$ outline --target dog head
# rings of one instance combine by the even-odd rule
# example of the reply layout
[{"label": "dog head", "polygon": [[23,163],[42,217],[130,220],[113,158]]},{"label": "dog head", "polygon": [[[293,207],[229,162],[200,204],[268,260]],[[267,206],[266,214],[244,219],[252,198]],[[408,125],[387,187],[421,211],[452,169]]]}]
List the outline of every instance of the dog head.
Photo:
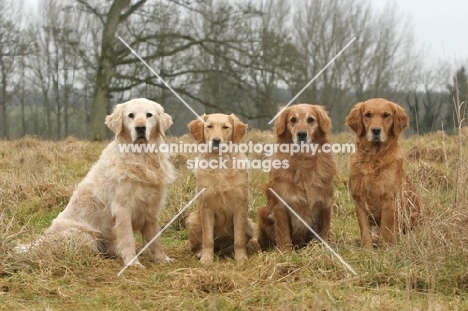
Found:
[{"label": "dog head", "polygon": [[164,112],[164,108],[155,102],[143,98],[139,98],[120,104],[116,105],[112,114],[106,117],[105,123],[115,134],[117,138],[130,142],[139,143],[146,143],[157,138],[159,136],[164,136],[165,131],[172,125],[172,120],[171,116]]},{"label": "dog head", "polygon": [[315,142],[321,142],[327,140],[327,139],[332,127],[331,121],[326,111],[322,106],[306,104],[298,104],[287,108],[280,114],[275,123],[274,130],[279,140],[290,143],[293,142],[297,144]]},{"label": "dog head", "polygon": [[207,115],[205,114],[200,117],[206,122],[204,123],[198,118],[190,122],[188,126],[191,134],[198,143],[212,143],[213,149],[217,149],[220,144],[224,144],[230,141],[237,144],[240,142],[246,133],[248,125],[243,123],[233,114],[229,115],[223,114],[213,114]]},{"label": "dog head", "polygon": [[409,119],[403,108],[396,104],[384,99],[378,98],[376,99],[372,99],[356,104],[346,119],[346,125],[352,129],[356,133],[358,137],[365,137],[370,142],[384,142],[390,137],[398,137],[403,130],[409,125]]}]

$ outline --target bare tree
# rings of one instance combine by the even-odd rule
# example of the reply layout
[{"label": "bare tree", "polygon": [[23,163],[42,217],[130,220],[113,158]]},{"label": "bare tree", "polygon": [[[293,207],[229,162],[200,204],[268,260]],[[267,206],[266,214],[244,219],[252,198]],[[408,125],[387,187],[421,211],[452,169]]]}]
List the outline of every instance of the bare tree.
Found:
[{"label": "bare tree", "polygon": [[[195,88],[178,90],[194,101],[203,105],[206,112],[218,112],[229,113],[234,112],[257,126],[268,127],[267,121],[276,113],[278,102],[278,86],[294,65],[296,57],[295,50],[287,33],[291,29],[287,28],[289,1],[285,0],[279,0],[270,5],[267,0],[259,3],[254,1],[238,3],[220,0],[211,0],[189,6],[177,1],[179,5],[190,12],[188,22],[190,26],[192,36],[200,43],[194,51],[195,56],[188,63],[190,75],[187,77],[190,84]],[[283,26],[281,35],[276,33],[278,23]],[[264,14],[263,10],[269,11]]]},{"label": "bare tree", "polygon": [[254,105],[257,109],[251,119],[257,119],[257,127],[262,128],[271,128],[268,122],[277,112],[278,107],[290,98],[292,95],[284,90],[291,77],[297,75],[301,69],[305,67],[304,57],[298,50],[294,43],[291,34],[291,1],[287,0],[277,0],[273,1],[262,1],[258,3],[256,7],[258,11],[259,18],[257,22],[251,25],[252,36],[251,45],[247,47],[247,54],[251,55],[251,66],[247,69],[248,81],[253,87],[251,94],[251,99]]},{"label": "bare tree", "polygon": [[141,0],[133,4],[128,0],[116,0],[112,1],[109,7],[104,9],[99,6],[100,2],[94,2],[82,0],[77,0],[87,11],[95,15],[101,21],[102,26],[100,56],[97,66],[98,68],[95,80],[95,87],[88,125],[88,134],[90,139],[95,140],[101,140],[106,137],[105,126],[103,123],[104,118],[107,113],[107,103],[110,93],[110,87],[111,81],[115,74],[115,70],[117,55],[115,47],[115,42],[118,26],[130,17],[130,15],[146,2],[146,0]]},{"label": "bare tree", "polygon": [[201,43],[198,53],[202,61],[195,61],[193,68],[197,73],[194,77],[199,84],[198,93],[207,113],[219,112],[230,113],[234,112],[243,113],[239,106],[242,101],[243,74],[245,65],[242,58],[244,50],[243,43],[249,40],[242,28],[242,21],[246,19],[243,15],[237,14],[237,8],[227,1],[217,1],[211,0],[200,4],[195,16],[191,17],[199,24],[194,35]]},{"label": "bare tree", "polygon": [[[195,40],[187,29],[178,6],[170,1],[158,1],[147,3],[134,13],[133,18],[124,23],[119,33],[138,54],[157,72],[159,76],[179,93],[184,95],[193,91],[193,87],[189,78],[193,72]],[[157,101],[164,106],[174,119],[179,118],[189,121],[187,111],[183,105],[157,76],[152,73],[135,55],[131,54],[128,48],[120,42],[118,55],[119,59],[115,71],[115,75],[110,90],[120,100],[129,96],[139,96],[144,95]],[[186,131],[186,127],[181,125],[182,133]],[[172,130],[178,126],[173,126]]]},{"label": "bare tree", "polygon": [[10,138],[10,125],[8,114],[7,107],[12,98],[12,94],[14,86],[15,73],[17,75],[18,59],[24,54],[21,39],[21,2],[12,0],[2,0],[0,3],[0,123],[1,137],[8,139]]},{"label": "bare tree", "polygon": [[352,1],[338,0],[308,2],[304,1],[296,2],[296,10],[294,20],[296,39],[300,52],[304,55],[307,61],[307,67],[302,74],[291,79],[290,86],[294,94],[322,69],[326,64],[332,60],[343,47],[355,37],[356,39],[316,80],[297,101],[310,101],[325,105],[329,110],[338,130],[342,130],[344,117],[351,106],[357,102],[372,97],[385,97],[396,100],[395,97],[414,83],[420,64],[417,58],[418,52],[415,47],[410,26],[405,18],[402,18],[396,7],[389,4],[380,12],[374,11],[369,0]]},{"label": "bare tree", "polygon": [[[100,7],[98,3],[84,0],[76,0],[88,11],[95,15],[102,22],[102,29],[100,55],[98,60],[93,99],[88,122],[88,135],[90,139],[99,140],[105,138],[106,130],[102,122],[107,112],[107,103],[111,93],[127,91],[144,84],[164,87],[155,76],[146,70],[140,71],[138,75],[128,74],[135,71],[135,67],[142,68],[141,60],[132,54],[126,46],[116,39],[117,32],[136,51],[147,50],[148,54],[142,56],[145,61],[150,62],[188,50],[199,42],[188,34],[178,32],[179,27],[168,29],[161,24],[165,20],[160,20],[160,9],[171,3],[153,2],[144,8],[145,1],[141,0],[133,3],[129,0],[113,0],[108,7]],[[143,27],[151,18],[155,22],[151,24],[158,26],[150,30]],[[170,43],[162,48],[158,44],[162,39]],[[173,14],[172,18],[182,18],[178,15]],[[176,72],[173,76],[181,75],[184,73]],[[149,45],[154,48],[148,50]],[[117,79],[114,84],[112,79]]]},{"label": "bare tree", "polygon": [[[26,61],[27,57],[26,55],[22,55],[19,60],[18,68],[19,70],[19,80],[15,86],[15,94],[18,101],[20,105],[21,130],[20,135],[25,136],[28,132],[28,126],[26,121],[27,115],[26,106],[27,108],[27,101],[31,94],[30,90],[27,87],[26,79],[27,65]],[[25,43],[22,47],[23,51],[27,49],[27,44]]]}]

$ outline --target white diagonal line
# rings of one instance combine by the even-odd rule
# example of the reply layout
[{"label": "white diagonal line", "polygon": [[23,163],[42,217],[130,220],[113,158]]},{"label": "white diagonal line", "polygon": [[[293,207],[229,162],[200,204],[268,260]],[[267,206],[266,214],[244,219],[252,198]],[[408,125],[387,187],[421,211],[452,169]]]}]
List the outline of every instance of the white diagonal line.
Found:
[{"label": "white diagonal line", "polygon": [[290,100],[290,102],[279,111],[272,120],[270,120],[268,124],[270,124],[275,121],[284,110],[308,88],[315,80],[317,78],[338,58],[356,39],[356,37],[353,37],[346,45],[341,51],[339,51],[337,55],[333,58],[330,61],[319,73],[317,73],[315,77],[309,82],[307,84],[294,98]]},{"label": "white diagonal line", "polygon": [[156,235],[156,236],[146,244],[134,258],[126,265],[120,271],[117,275],[118,276],[119,276],[137,259],[149,246],[152,243],[174,222],[192,203],[196,200],[199,195],[204,192],[206,188],[202,188],[196,195],[196,196],[189,201],[186,206],[179,211]]},{"label": "white diagonal line", "polygon": [[148,65],[146,61],[141,58],[136,52],[136,51],[131,48],[119,35],[118,38],[136,57],[157,77],[178,99],[182,101],[182,102],[192,113],[196,115],[196,117],[200,120],[205,124],[207,123],[195,112],[190,105],[187,104],[182,97],[179,96],[178,93],[173,90],[170,85],[161,78],[152,67]]},{"label": "white diagonal line", "polygon": [[357,275],[357,274],[353,268],[337,253],[314,231],[289,205],[271,188],[268,189],[287,207],[304,225],[316,236],[317,240],[318,239],[331,251],[333,255],[339,259],[345,267],[355,275]]}]

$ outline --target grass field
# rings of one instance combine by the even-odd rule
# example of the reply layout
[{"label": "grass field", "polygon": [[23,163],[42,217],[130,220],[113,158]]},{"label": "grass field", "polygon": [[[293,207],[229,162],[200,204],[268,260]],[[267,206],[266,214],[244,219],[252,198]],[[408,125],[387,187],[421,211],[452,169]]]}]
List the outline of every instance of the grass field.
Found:
[{"label": "grass field", "polygon": [[[466,187],[468,183],[468,131],[450,137],[440,132],[425,136],[414,136],[401,141],[406,157],[405,168],[424,198],[424,208],[432,210],[433,218],[415,231],[400,238],[396,244],[384,250],[368,251],[358,247],[359,229],[348,187],[348,154],[336,155],[339,172],[335,180],[335,201],[330,244],[359,274],[355,277],[324,247],[316,243],[293,253],[282,254],[276,250],[261,253],[253,244],[249,246],[249,261],[238,263],[229,257],[217,257],[211,267],[202,266],[189,252],[185,219],[195,206],[191,206],[162,236],[166,251],[176,261],[166,265],[153,264],[145,252],[140,259],[146,270],[128,268],[120,278],[117,274],[123,266],[120,260],[105,259],[69,243],[42,250],[37,254],[14,254],[13,249],[17,244],[34,240],[65,207],[75,187],[98,157],[106,144],[80,141],[70,139],[60,142],[44,141],[28,138],[17,141],[0,141],[0,310],[135,310],[139,309],[184,310],[206,309],[215,310],[468,310],[468,200]],[[195,178],[185,166],[187,155],[172,155],[179,177],[170,187],[168,204],[162,216],[162,224],[167,223],[195,194]],[[250,217],[255,221],[255,211],[265,203],[264,187],[269,175],[259,170],[250,170]],[[258,142],[273,141],[271,132],[250,131],[244,140]],[[333,137],[333,142],[355,142],[352,134],[341,134]],[[188,137],[170,137],[170,141],[188,141]],[[138,250],[144,245],[139,239]]]}]

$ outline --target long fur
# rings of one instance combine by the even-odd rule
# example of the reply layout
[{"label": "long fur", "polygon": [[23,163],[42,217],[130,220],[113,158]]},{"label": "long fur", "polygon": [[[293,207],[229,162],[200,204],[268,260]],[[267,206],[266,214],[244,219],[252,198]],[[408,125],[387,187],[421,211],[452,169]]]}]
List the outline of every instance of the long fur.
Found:
[{"label": "long fur", "polygon": [[[400,225],[403,232],[408,230],[418,222],[418,216],[420,208],[419,198],[413,185],[404,173],[403,166],[403,153],[398,142],[399,135],[409,124],[409,120],[403,108],[396,104],[381,98],[376,98],[357,104],[351,111],[345,122],[356,134],[356,153],[350,156],[350,188],[355,204],[355,208],[361,232],[361,246],[371,249],[374,243],[383,246],[393,242]],[[372,129],[380,131],[378,135],[372,133]],[[404,215],[407,221],[402,221]]]},{"label": "long fur", "polygon": [[[167,153],[143,153],[121,152],[118,144],[163,144],[163,134],[172,123],[172,119],[159,104],[143,98],[132,100],[116,106],[113,113],[106,118],[106,123],[116,134],[115,138],[104,150],[83,181],[79,183],[67,206],[57,217],[39,240],[30,246],[36,247],[46,241],[52,241],[62,237],[79,236],[95,251],[110,256],[116,256],[122,259],[124,264],[128,264],[136,254],[134,232],[141,232],[145,241],[151,240],[159,231],[158,217],[165,203],[167,185],[175,179],[174,169]],[[154,260],[164,262],[168,260],[159,238],[150,245],[149,249]],[[135,127],[145,126],[146,130],[139,139]],[[142,266],[138,259],[131,265]]]},{"label": "long fur", "polygon": [[[275,245],[282,251],[286,251],[296,247],[304,247],[314,236],[269,189],[270,187],[313,228],[324,240],[329,236],[333,199],[333,180],[336,173],[336,166],[331,153],[318,153],[314,155],[303,153],[292,154],[279,152],[273,155],[273,159],[288,160],[289,168],[272,169],[270,173],[270,180],[265,191],[268,203],[258,211],[258,243],[263,250]],[[331,129],[331,121],[323,107],[315,105],[299,104],[290,107],[283,111],[275,123],[276,142],[280,144],[293,144],[297,139],[299,132],[307,132],[308,143],[318,144],[320,147],[329,142],[329,136]]]}]

